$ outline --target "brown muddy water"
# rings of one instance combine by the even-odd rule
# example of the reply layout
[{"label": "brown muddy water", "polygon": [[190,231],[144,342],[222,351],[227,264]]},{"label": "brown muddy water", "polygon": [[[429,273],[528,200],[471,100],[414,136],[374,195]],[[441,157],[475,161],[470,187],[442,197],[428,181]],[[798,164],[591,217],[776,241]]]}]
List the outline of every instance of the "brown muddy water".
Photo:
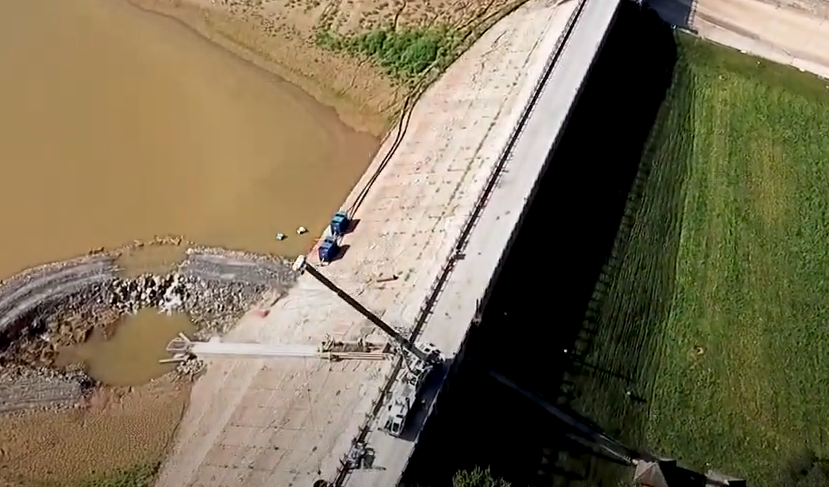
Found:
[{"label": "brown muddy water", "polygon": [[[75,256],[95,247],[116,247],[135,239],[145,240],[157,235],[182,235],[201,244],[291,255],[306,252],[367,166],[378,145],[376,138],[350,130],[333,112],[294,87],[209,42],[176,21],[136,9],[123,0],[0,0],[0,170],[0,205],[3,209],[0,278],[37,263]],[[299,238],[294,230],[305,225],[311,232]],[[287,239],[277,243],[275,234],[286,233]]]},{"label": "brown muddy water", "polygon": [[[0,279],[35,264],[76,256],[98,247],[114,248],[134,240],[148,240],[157,235],[180,235],[199,244],[293,256],[308,250],[367,166],[379,143],[372,136],[355,132],[340,121],[334,113],[292,85],[214,45],[177,21],[135,8],[123,0],[0,0],[0,204],[1,210]],[[157,364],[169,339],[192,326],[182,317],[167,318],[149,311],[126,321],[108,343],[97,337],[73,353],[88,366],[93,377],[114,385],[131,385],[158,376],[167,369]],[[138,259],[140,270],[151,270],[153,264]],[[295,231],[301,225],[310,232],[298,237]],[[278,232],[289,236],[284,242],[274,239]]]},{"label": "brown muddy water", "polygon": [[90,339],[81,345],[59,352],[57,363],[60,366],[77,363],[85,365],[88,374],[101,383],[112,386],[133,386],[142,384],[175,370],[175,364],[161,364],[159,360],[170,358],[166,351],[167,344],[180,333],[190,335],[196,330],[187,315],[159,313],[153,309],[144,309],[133,315],[125,317],[113,326],[111,331],[106,338],[102,330],[96,330]]}]

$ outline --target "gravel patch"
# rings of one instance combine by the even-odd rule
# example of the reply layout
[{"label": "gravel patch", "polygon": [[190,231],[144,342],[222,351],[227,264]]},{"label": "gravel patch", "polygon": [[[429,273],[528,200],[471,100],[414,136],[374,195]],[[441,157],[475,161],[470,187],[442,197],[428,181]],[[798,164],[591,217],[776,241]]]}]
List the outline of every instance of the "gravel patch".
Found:
[{"label": "gravel patch", "polygon": [[210,248],[197,247],[188,250],[186,259],[182,262],[177,270],[178,275],[182,276],[187,291],[183,303],[183,311],[188,313],[199,331],[195,339],[206,339],[212,336],[225,334],[236,322],[243,313],[257,305],[268,305],[280,298],[295,282],[298,276],[291,268],[291,263],[285,260],[253,254]]},{"label": "gravel patch", "polygon": [[16,368],[0,372],[0,413],[12,412],[27,409],[34,409],[50,407],[70,407],[76,405],[83,398],[93,385],[82,371],[60,373],[46,368],[36,369]]}]

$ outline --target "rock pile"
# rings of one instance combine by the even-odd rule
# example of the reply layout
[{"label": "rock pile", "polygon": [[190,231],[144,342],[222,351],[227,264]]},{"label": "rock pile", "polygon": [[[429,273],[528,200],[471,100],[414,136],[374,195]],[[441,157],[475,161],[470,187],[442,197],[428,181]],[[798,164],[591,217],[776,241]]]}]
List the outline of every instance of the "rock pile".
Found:
[{"label": "rock pile", "polygon": [[203,360],[196,358],[193,358],[181,363],[177,366],[175,372],[178,379],[193,380],[199,377],[206,369],[206,364]]},{"label": "rock pile", "polygon": [[184,274],[174,273],[166,275],[143,274],[134,278],[118,278],[113,280],[111,293],[108,293],[108,304],[121,313],[134,313],[141,309],[154,307],[169,312],[182,311],[188,314],[198,330],[196,338],[200,339],[227,332],[232,327],[242,314],[260,301],[265,293],[271,289],[267,284],[260,281],[253,282],[242,279],[213,279],[193,273]]},{"label": "rock pile", "polygon": [[188,290],[193,288],[192,283],[185,283],[179,274],[158,275],[148,274],[143,274],[135,278],[117,278],[112,281],[112,288],[108,298],[109,304],[115,309],[124,313],[134,313],[143,308],[156,307],[163,310],[176,311],[189,296]]},{"label": "rock pile", "polygon": [[258,302],[267,289],[262,285],[237,282],[220,282],[213,280],[207,280],[191,277],[188,283],[189,287],[192,291],[188,298],[183,303],[183,309],[190,317],[197,329],[197,339],[207,339],[212,336],[225,334],[234,325],[241,315]]},{"label": "rock pile", "polygon": [[297,276],[292,270],[289,262],[271,257],[212,248],[191,248],[187,253],[187,257],[178,270],[187,290],[187,295],[182,304],[183,311],[187,312],[198,329],[196,339],[207,339],[212,336],[225,334],[247,310],[263,301],[266,294],[279,296],[295,283]]},{"label": "rock pile", "polygon": [[84,257],[38,266],[24,271],[3,281],[0,285],[0,335],[14,334],[20,331],[19,325],[31,320],[32,316],[51,315],[50,308],[61,309],[76,308],[78,298],[82,304],[99,301],[102,291],[108,288],[108,282],[116,276],[117,268],[110,256],[101,254],[89,257]]}]

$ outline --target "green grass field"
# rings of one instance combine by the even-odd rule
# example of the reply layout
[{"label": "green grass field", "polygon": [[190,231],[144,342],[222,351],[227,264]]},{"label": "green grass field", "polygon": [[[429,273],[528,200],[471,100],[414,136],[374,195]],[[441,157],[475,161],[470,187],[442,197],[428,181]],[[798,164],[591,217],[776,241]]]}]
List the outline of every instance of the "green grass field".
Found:
[{"label": "green grass field", "polygon": [[[628,209],[631,217],[628,237],[617,242],[617,260],[608,270],[606,287],[591,317],[599,330],[586,362],[630,378],[631,383],[611,376],[583,373],[576,381],[579,398],[573,405],[623,441],[705,472],[709,468],[744,477],[758,485],[778,485],[778,480],[805,451],[829,459],[829,87],[825,81],[683,36],[678,39],[681,53],[673,85],[650,140],[643,166],[642,191]],[[647,399],[646,403],[631,401],[624,396],[627,390]]]}]

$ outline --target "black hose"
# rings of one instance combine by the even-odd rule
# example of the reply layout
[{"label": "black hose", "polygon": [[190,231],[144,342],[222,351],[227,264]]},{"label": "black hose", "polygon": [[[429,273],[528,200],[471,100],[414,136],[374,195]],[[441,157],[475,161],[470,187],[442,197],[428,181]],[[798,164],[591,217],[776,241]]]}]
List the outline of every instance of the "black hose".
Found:
[{"label": "black hose", "polygon": [[412,112],[413,102],[416,96],[409,94],[404,102],[402,113],[397,126],[397,133],[390,149],[385,155],[375,171],[361,190],[357,197],[347,211],[348,215],[353,217],[364,201],[369,191],[389,162],[393,155],[394,155],[407,131]]}]

